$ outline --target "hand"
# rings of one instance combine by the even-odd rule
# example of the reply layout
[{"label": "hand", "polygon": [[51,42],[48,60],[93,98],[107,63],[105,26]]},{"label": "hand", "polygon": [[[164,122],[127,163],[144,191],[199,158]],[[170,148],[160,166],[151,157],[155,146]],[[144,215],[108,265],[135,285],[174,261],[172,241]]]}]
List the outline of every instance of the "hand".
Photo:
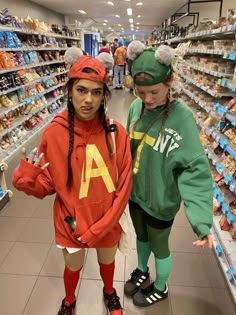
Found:
[{"label": "hand", "polygon": [[213,235],[209,234],[205,236],[201,239],[194,242],[193,243],[194,246],[205,248],[203,247],[207,244],[209,245],[207,246],[211,249],[213,244],[212,237],[212,236]]},{"label": "hand", "polygon": [[22,150],[22,158],[26,161],[31,164],[33,164],[37,167],[39,167],[43,170],[47,168],[49,165],[49,163],[46,163],[41,166],[40,167],[40,163],[44,155],[44,153],[41,153],[37,158],[37,148],[34,148],[31,153],[28,159],[26,156],[26,150],[24,147]]}]

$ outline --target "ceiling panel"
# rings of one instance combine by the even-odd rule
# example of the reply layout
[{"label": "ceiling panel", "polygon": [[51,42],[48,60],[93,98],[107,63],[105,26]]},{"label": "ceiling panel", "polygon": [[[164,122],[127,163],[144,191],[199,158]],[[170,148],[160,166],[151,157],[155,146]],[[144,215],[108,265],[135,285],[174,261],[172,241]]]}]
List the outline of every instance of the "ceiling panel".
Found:
[{"label": "ceiling panel", "polygon": [[[152,32],[153,28],[159,25],[167,18],[183,5],[184,0],[167,0],[163,1],[151,0],[133,0],[129,1],[123,0],[111,0],[114,4],[113,6],[106,3],[109,1],[99,0],[55,0],[33,0],[30,2],[33,2],[69,17],[72,25],[75,20],[82,23],[89,18],[93,20],[92,26],[101,30],[110,32],[113,31],[120,33],[124,32],[130,34],[130,28],[129,18],[133,18],[134,22],[134,34],[143,33],[147,34]],[[133,13],[131,17],[127,15],[127,8],[132,8]],[[88,14],[84,15],[77,11],[79,10],[83,10]],[[143,5],[138,7],[136,4],[142,1]],[[141,14],[140,18],[136,17]],[[103,21],[107,19],[107,23]],[[104,22],[108,25],[103,25]]]}]

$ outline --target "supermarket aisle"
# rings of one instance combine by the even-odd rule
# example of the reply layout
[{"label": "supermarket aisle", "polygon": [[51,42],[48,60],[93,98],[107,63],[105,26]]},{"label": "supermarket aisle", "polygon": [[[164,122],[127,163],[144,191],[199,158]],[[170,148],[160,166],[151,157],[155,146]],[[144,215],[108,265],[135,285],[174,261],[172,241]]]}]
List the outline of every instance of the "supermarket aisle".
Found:
[{"label": "supermarket aisle", "polygon": [[[64,293],[62,276],[64,267],[61,252],[55,246],[52,219],[52,211],[53,197],[47,198],[42,201],[26,196],[12,189],[14,193],[14,197],[0,213],[0,314],[9,315],[56,315]],[[123,295],[123,286],[130,273],[136,265],[135,237],[133,232],[132,246],[133,250],[131,256],[125,259],[119,252],[116,261],[115,285],[124,306],[124,315],[158,315],[227,315],[236,315],[235,310],[219,268],[213,254],[208,249],[201,250],[192,246],[192,242],[195,238],[182,210],[175,221],[171,237],[171,247],[173,255],[173,267],[169,282],[169,298],[157,305],[144,309],[140,309],[133,306],[132,301]],[[88,250],[86,261],[81,280],[78,286],[77,307],[75,315],[106,315],[102,300],[102,284],[99,274],[94,250]],[[128,91],[113,91],[113,96],[109,110],[109,115],[125,124],[129,104],[133,97]],[[10,164],[6,175],[9,184],[11,173],[18,159]],[[154,278],[154,265],[151,258],[150,263],[151,274]]]}]

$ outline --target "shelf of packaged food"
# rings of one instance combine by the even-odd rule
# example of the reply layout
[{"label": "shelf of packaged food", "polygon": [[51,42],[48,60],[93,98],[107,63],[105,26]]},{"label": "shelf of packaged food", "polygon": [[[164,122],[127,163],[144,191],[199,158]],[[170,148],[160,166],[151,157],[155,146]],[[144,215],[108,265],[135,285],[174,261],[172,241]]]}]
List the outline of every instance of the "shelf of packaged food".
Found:
[{"label": "shelf of packaged food", "polygon": [[229,60],[236,61],[236,52],[228,53],[226,51],[224,58]]},{"label": "shelf of packaged food", "polygon": [[200,100],[198,97],[193,94],[188,90],[183,87],[178,86],[178,90],[175,91],[179,93],[181,91],[185,93],[188,97],[195,101],[195,103],[196,103],[208,113],[212,114],[216,114],[220,116],[220,117],[224,117],[228,120],[230,121],[233,126],[236,126],[236,116],[235,116],[229,112],[227,108],[226,108],[222,105],[218,103],[214,103],[213,106],[214,107],[207,107],[204,101]]},{"label": "shelf of packaged food", "polygon": [[60,48],[62,47],[54,47],[56,46],[50,47],[37,47],[33,46],[31,47],[27,47],[23,48],[25,47],[15,48],[7,48],[9,47],[4,48],[0,48],[0,52],[2,51],[13,52],[24,51],[22,52],[27,51],[63,51],[67,50],[68,47]]},{"label": "shelf of packaged food", "polygon": [[229,89],[233,92],[236,93],[236,81],[230,80],[226,78],[223,78],[219,80],[220,85],[223,87],[225,87]]},{"label": "shelf of packaged food", "polygon": [[73,40],[80,40],[80,38],[75,36],[70,36],[58,34],[50,32],[51,33],[45,32],[37,32],[37,31],[25,28],[20,28],[8,26],[5,26],[1,25],[0,27],[0,31],[6,31],[19,33],[31,35],[39,35],[48,37],[52,37],[64,39]]},{"label": "shelf of packaged food", "polygon": [[[197,64],[198,65],[194,65],[190,63],[185,63],[185,65],[195,70],[205,73],[209,74],[213,76],[221,78],[225,77],[229,77],[232,78],[234,74],[232,73],[233,74],[228,74],[221,72],[215,71],[205,68],[204,68]],[[227,80],[226,78],[225,80]],[[223,84],[222,86],[224,86]]]},{"label": "shelf of packaged food", "polygon": [[186,49],[186,53],[190,54],[192,53],[196,54],[194,53],[204,54],[219,55],[223,56],[225,52],[223,49],[207,49],[197,48],[193,48],[189,47],[191,48]]},{"label": "shelf of packaged food", "polygon": [[233,115],[227,112],[225,116],[231,123],[235,128],[236,125],[236,116]]},{"label": "shelf of packaged food", "polygon": [[188,40],[208,39],[208,38],[212,39],[216,39],[219,37],[225,36],[228,35],[234,35],[236,32],[236,23],[235,23],[231,25],[227,25],[213,30],[206,30],[197,32],[187,35],[184,37],[177,37],[164,41],[167,42],[169,44],[181,42],[184,42]]},{"label": "shelf of packaged food", "polygon": [[235,274],[236,266],[236,249],[235,242],[230,236],[226,236],[227,232],[226,231],[222,231],[220,230],[218,220],[219,222],[219,217],[214,215],[213,220],[212,234],[213,236],[213,247],[226,280],[232,296],[236,304],[236,272]]},{"label": "shelf of packaged food", "polygon": [[180,55],[193,54],[206,54],[222,56],[223,59],[227,60],[236,61],[236,52],[229,52],[225,49],[208,49],[193,47],[185,47],[183,48],[177,48],[177,54],[178,56],[180,52]]},{"label": "shelf of packaged food", "polygon": [[188,90],[185,88],[183,87],[181,88],[184,93],[191,99],[195,101],[194,102],[198,104],[201,108],[205,110],[206,112],[211,113],[212,109],[212,108],[207,107],[204,101],[199,99],[199,98]]},{"label": "shelf of packaged food", "polygon": [[63,60],[52,60],[54,61],[50,61],[35,63],[24,65],[22,65],[17,67],[4,69],[5,70],[0,70],[0,75],[3,74],[20,70],[24,70],[33,68],[37,67],[50,65],[60,63],[65,63],[65,61]]},{"label": "shelf of packaged food", "polygon": [[[229,153],[234,160],[236,160],[236,151],[233,146],[228,139],[226,139],[223,135],[216,131],[215,127],[207,128],[204,127],[202,122],[197,121],[197,123],[199,126],[208,136],[211,135],[219,145]],[[204,109],[206,108],[204,106],[200,106]],[[200,105],[201,101],[197,104]],[[184,89],[181,90],[184,91]]]},{"label": "shelf of packaged food", "polygon": [[232,202],[233,204],[235,200],[235,194],[233,193],[229,190],[225,188],[224,187],[223,191],[219,188],[216,182],[214,182],[212,183],[213,187],[213,195],[218,204],[219,208],[224,215],[225,215],[227,219],[229,224],[232,225],[232,223],[235,227],[236,222],[234,209],[232,212],[231,206]]},{"label": "shelf of packaged food", "polygon": [[25,146],[27,142],[31,140],[32,138],[46,127],[57,113],[61,111],[61,108],[60,110],[51,114],[43,120],[43,121],[30,131],[28,131],[26,135],[21,138],[17,142],[12,144],[6,151],[1,151],[0,156],[0,160],[1,160],[7,163],[16,153],[17,152]]},{"label": "shelf of packaged food", "polygon": [[[17,86],[17,87],[6,90],[0,92],[0,96],[13,92],[25,87],[30,86],[37,83],[41,82],[41,79],[53,78],[60,75],[65,74],[69,71],[68,70],[64,70],[66,71],[56,72],[49,75],[43,76],[35,80],[31,81],[28,83],[24,85]],[[6,113],[7,111],[8,110],[1,109],[0,110],[0,116],[3,112]],[[9,110],[8,111],[13,110],[11,109],[15,107],[17,108],[19,106],[15,106],[7,109]]]},{"label": "shelf of packaged food", "polygon": [[[212,162],[216,170],[220,175],[224,176],[224,180],[227,186],[228,185],[229,186],[229,190],[233,193],[236,194],[236,182],[232,177],[232,176],[227,173],[227,170],[219,160],[219,159],[209,148],[205,148],[205,152],[208,157]],[[210,134],[209,128],[204,127],[203,121],[198,118],[195,111],[192,107],[189,107],[193,114],[197,124],[202,131],[208,135]],[[180,100],[184,103],[185,103],[181,98]]]},{"label": "shelf of packaged food", "polygon": [[218,174],[223,176],[224,177],[224,181],[227,186],[229,186],[229,190],[233,193],[236,194],[236,182],[231,175],[228,174],[227,170],[216,155],[214,153],[211,149],[207,148],[205,148],[205,152],[209,159],[210,161],[211,159],[212,164],[216,170]]},{"label": "shelf of packaged food", "polygon": [[207,134],[212,136],[215,140],[221,147],[223,149],[227,151],[235,161],[236,159],[236,151],[233,146],[228,139],[227,139],[214,128],[216,127],[211,127],[206,130],[206,132]]},{"label": "shelf of packaged food", "polygon": [[[26,121],[32,116],[38,112],[41,111],[49,106],[54,102],[63,96],[61,94],[59,97],[53,98],[46,102],[48,103],[44,105],[37,108],[31,112],[30,112],[25,116],[23,118],[19,119],[12,124],[10,128],[5,129],[0,132],[0,137],[2,137],[6,135],[13,130],[18,126],[23,124]],[[37,95],[33,98],[32,96],[32,100],[37,98],[37,99],[45,94],[46,94],[60,87],[65,85],[65,83],[63,83],[58,85],[57,85],[49,89],[43,93]]]},{"label": "shelf of packaged food", "polygon": [[175,87],[175,91],[180,94],[182,92],[183,92],[191,99],[195,101],[195,103],[196,103],[207,112],[211,114],[215,113],[220,116],[225,118],[230,121],[233,126],[236,126],[236,117],[235,115],[230,113],[227,108],[222,105],[218,103],[214,103],[213,106],[213,111],[211,106],[210,108],[205,105],[204,101],[200,100],[198,97],[182,86],[178,85]]},{"label": "shelf of packaged food", "polygon": [[[220,216],[213,218],[213,228],[212,226],[213,241],[215,252],[228,284],[234,300],[236,303],[236,241],[229,232],[222,231],[218,223]],[[218,144],[231,155],[234,160],[236,160],[236,150],[227,138],[214,128],[208,128],[205,124],[205,114],[194,108],[194,102],[198,104],[202,108],[210,115],[215,115],[215,112],[228,119],[234,127],[236,123],[235,116],[226,108],[220,104],[206,107],[204,102],[186,88],[186,84],[177,84],[177,90],[182,92],[195,101],[191,103],[189,107],[192,111],[199,129],[208,135],[212,135],[217,145]],[[221,211],[225,214],[228,222],[232,227],[236,229],[235,213],[231,212],[232,206],[232,200],[235,200],[236,188],[236,181],[229,175],[217,156],[207,148],[205,148],[205,152],[212,161],[212,166],[219,174],[221,173],[227,186],[221,192],[219,188],[215,187],[214,194],[217,201],[221,207]],[[185,49],[185,52],[217,55],[221,56],[227,60],[236,60],[233,54],[227,53],[223,50],[216,49],[212,50],[206,49],[205,50],[192,47]],[[225,38],[220,36],[227,33],[228,29],[231,33],[231,35],[236,33],[236,24],[232,27],[216,30],[211,35],[217,34],[210,40]],[[213,91],[207,91],[192,80],[182,75],[182,68],[178,72],[179,76],[184,78],[186,83],[192,84],[214,97],[214,98],[223,96],[222,95],[213,93]],[[234,97],[234,90],[231,89],[227,95],[228,96]],[[189,45],[188,38],[184,38],[187,47]],[[202,33],[202,40],[209,38]],[[219,75],[224,79],[228,80],[229,78],[224,75]],[[217,33],[221,31],[223,32],[218,37]],[[211,73],[213,75],[218,76],[218,73]],[[175,66],[178,67],[178,61]],[[223,61],[224,59],[218,59]],[[204,118],[204,121],[200,118]]]},{"label": "shelf of packaged food", "polygon": [[[188,76],[182,74],[180,70],[175,70],[175,72],[181,76],[187,83],[190,83],[194,85],[207,93],[212,96],[217,98],[233,96],[232,93],[233,92],[225,92],[219,93],[215,92],[212,90],[208,88],[204,88],[206,87],[202,85],[189,78]],[[235,95],[236,97],[236,94]]]}]

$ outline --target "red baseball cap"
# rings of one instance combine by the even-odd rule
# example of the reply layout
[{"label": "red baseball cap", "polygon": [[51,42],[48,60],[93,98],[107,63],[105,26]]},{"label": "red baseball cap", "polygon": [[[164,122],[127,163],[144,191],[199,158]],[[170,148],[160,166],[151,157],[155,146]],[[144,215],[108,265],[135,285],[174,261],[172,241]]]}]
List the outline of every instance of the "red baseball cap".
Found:
[{"label": "red baseball cap", "polygon": [[[107,75],[105,67],[102,64],[99,60],[90,56],[84,56],[86,55],[79,57],[78,59],[69,70],[68,76],[71,80],[71,78],[86,79],[99,82],[106,83],[107,83]],[[83,72],[84,68],[88,68],[96,72],[97,73],[91,73]]]}]

